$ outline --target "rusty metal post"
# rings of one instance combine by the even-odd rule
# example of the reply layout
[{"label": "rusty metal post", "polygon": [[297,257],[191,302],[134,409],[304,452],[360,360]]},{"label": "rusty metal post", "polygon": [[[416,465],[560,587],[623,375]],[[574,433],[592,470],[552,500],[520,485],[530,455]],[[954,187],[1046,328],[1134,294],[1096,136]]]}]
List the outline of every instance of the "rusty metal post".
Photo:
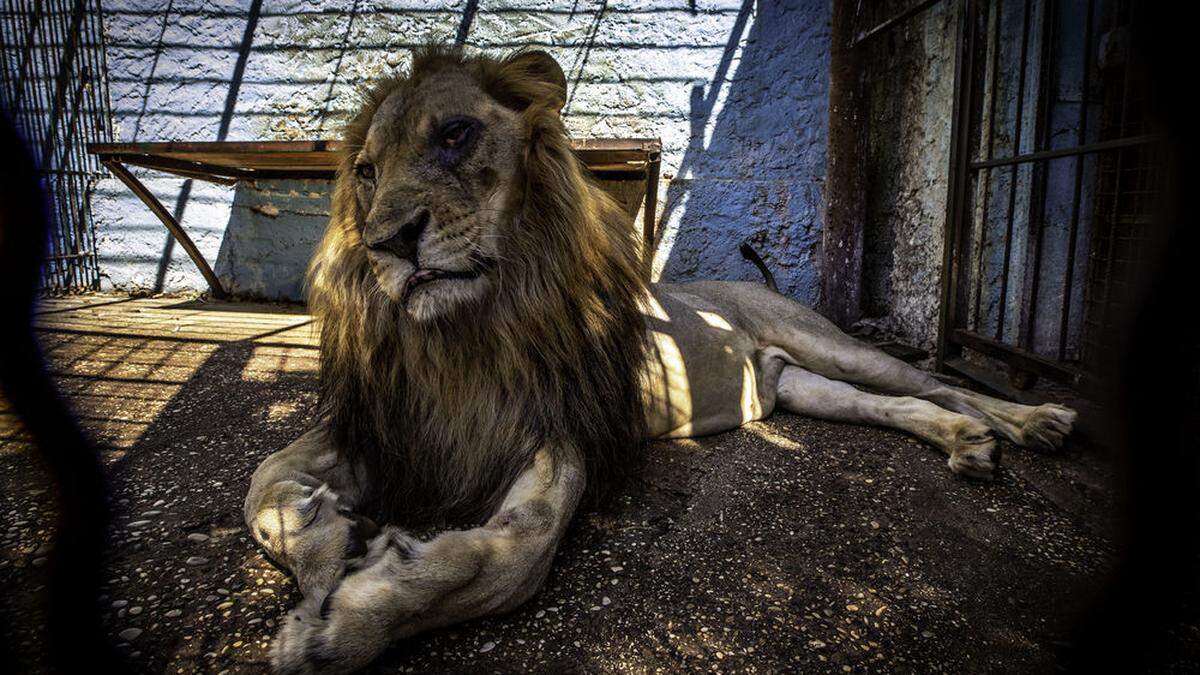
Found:
[{"label": "rusty metal post", "polygon": [[846,0],[834,0],[832,7],[832,25],[829,98],[827,176],[825,189],[826,211],[822,235],[820,307],[823,313],[837,325],[846,328],[862,317],[862,278],[865,208],[865,173],[863,161],[865,154],[865,93],[860,83],[862,51],[854,48],[856,3]]},{"label": "rusty metal post", "polygon": [[938,369],[944,372],[947,360],[958,357],[962,347],[953,341],[951,333],[963,325],[966,310],[965,283],[963,283],[964,261],[969,258],[967,232],[970,204],[970,138],[975,79],[976,26],[978,19],[978,8],[976,0],[961,0],[957,26],[958,34],[955,62],[955,95],[952,113],[952,123],[946,206],[946,217],[943,232],[943,257],[936,364]]}]

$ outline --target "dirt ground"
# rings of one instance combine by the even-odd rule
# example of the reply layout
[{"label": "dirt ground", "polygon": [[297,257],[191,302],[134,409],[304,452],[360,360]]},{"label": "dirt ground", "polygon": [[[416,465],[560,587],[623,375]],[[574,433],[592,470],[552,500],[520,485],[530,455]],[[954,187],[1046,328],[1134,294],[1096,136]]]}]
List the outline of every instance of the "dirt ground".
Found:
[{"label": "dirt ground", "polygon": [[[1073,628],[1102,584],[1111,561],[1109,471],[1097,453],[1071,448],[1053,456],[1005,446],[1004,468],[992,483],[955,478],[938,452],[900,433],[779,415],[731,433],[692,441],[653,444],[640,475],[607,510],[580,514],[564,541],[546,588],[520,610],[401,641],[377,665],[380,672],[849,671],[1050,671],[1058,668],[1073,650]],[[55,376],[104,450],[115,502],[111,558],[100,604],[108,631],[135,670],[154,672],[259,672],[277,624],[299,597],[289,579],[264,559],[242,527],[240,508],[247,481],[256,463],[300,434],[313,419],[316,356],[306,318],[294,309],[93,297],[49,302],[39,322]],[[43,641],[38,605],[53,522],[51,493],[11,413],[0,410],[0,597],[12,634],[3,637],[12,650],[29,658]],[[1200,667],[1200,632],[1194,624],[1177,628],[1181,671]]]}]

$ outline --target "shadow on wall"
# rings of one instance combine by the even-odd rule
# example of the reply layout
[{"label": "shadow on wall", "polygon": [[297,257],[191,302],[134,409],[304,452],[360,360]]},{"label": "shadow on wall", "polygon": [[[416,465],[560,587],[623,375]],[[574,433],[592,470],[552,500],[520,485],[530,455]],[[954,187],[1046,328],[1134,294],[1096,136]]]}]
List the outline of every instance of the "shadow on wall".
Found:
[{"label": "shadow on wall", "polygon": [[331,203],[329,183],[324,181],[280,180],[260,184],[241,182],[236,187],[229,219],[215,264],[215,271],[226,289],[235,296],[269,300],[300,301],[304,299],[304,276],[309,262],[328,222]]},{"label": "shadow on wall", "polygon": [[741,7],[711,83],[692,88],[690,116],[691,136],[676,177],[668,183],[661,222],[665,224],[657,252],[663,281],[715,278],[761,281],[761,275],[738,253],[738,245],[748,238],[776,275],[782,292],[803,302],[816,303],[818,288],[817,250],[822,222],[821,189],[825,168],[830,21],[828,3],[803,1],[754,4],[748,0]]}]

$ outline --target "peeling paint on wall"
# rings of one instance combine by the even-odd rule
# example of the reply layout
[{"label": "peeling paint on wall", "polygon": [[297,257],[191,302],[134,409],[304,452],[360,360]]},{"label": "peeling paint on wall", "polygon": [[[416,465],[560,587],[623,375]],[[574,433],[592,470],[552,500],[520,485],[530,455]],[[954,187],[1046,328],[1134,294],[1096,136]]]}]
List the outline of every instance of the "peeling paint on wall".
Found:
[{"label": "peeling paint on wall", "polygon": [[870,100],[867,169],[867,199],[864,260],[864,308],[870,321],[909,344],[931,349],[937,337],[949,155],[957,16],[957,3],[938,3],[869,46]]},{"label": "peeling paint on wall", "polygon": [[281,300],[302,299],[306,267],[327,224],[330,202],[326,181],[264,181],[256,183],[241,183],[235,189],[230,215],[214,268],[224,287],[234,296]]}]

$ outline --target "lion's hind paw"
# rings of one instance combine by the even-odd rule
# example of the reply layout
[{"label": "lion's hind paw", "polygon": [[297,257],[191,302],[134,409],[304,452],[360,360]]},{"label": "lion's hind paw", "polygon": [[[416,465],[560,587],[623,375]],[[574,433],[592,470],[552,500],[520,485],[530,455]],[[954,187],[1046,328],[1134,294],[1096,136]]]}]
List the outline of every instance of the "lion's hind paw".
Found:
[{"label": "lion's hind paw", "polygon": [[1044,404],[1036,407],[1028,416],[1021,428],[1021,446],[1044,450],[1052,450],[1061,447],[1065,439],[1071,432],[1077,417],[1077,412],[1067,407],[1055,404]]},{"label": "lion's hind paw", "polygon": [[973,442],[961,444],[950,456],[948,460],[948,465],[953,473],[979,479],[992,479],[1000,463],[1001,453],[996,441],[990,435],[980,437]]}]

